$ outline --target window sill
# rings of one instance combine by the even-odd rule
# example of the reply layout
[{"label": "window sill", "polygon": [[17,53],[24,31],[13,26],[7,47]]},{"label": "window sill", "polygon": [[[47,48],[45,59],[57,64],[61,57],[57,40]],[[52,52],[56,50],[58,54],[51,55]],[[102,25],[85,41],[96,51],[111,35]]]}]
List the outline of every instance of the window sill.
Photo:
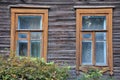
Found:
[{"label": "window sill", "polygon": [[85,72],[86,72],[90,69],[98,69],[102,71],[102,73],[104,73],[110,70],[108,66],[80,66],[79,69],[80,71]]}]

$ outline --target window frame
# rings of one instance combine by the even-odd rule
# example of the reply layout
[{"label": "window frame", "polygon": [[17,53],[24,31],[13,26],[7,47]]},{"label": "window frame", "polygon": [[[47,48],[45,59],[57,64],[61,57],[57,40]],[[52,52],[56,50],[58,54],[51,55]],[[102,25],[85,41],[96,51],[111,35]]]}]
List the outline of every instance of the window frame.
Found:
[{"label": "window frame", "polygon": [[[30,39],[30,35],[29,37],[30,32],[34,32],[32,31],[37,32],[42,32],[42,49],[41,58],[42,58],[46,59],[44,60],[47,61],[47,51],[48,37],[48,9],[33,8],[27,8],[29,7],[25,8],[11,8],[11,39],[10,50],[13,52],[17,51],[16,50],[16,46],[17,42],[16,44],[18,38],[17,34],[19,33],[17,32],[29,34],[27,36],[27,39],[31,40]],[[27,16],[25,15],[29,16],[30,15],[35,16],[33,15],[38,16],[38,15],[42,16],[42,31],[41,29],[39,30],[34,30],[36,29],[30,30],[32,29],[27,30],[23,29],[19,30],[17,29],[18,23],[18,15],[22,15],[25,16],[23,15]],[[29,55],[26,57],[30,57],[30,52],[29,51],[31,50],[28,50]],[[30,47],[30,43],[29,41],[29,46],[27,47]],[[13,54],[16,56],[16,53]]]},{"label": "window frame", "polygon": [[[112,42],[112,8],[85,8],[85,9],[83,8],[81,9],[76,9],[76,70],[85,71],[89,68],[91,67],[94,68],[98,68],[102,70],[104,71],[102,72],[110,71],[110,74],[113,74],[113,57]],[[87,29],[86,31],[82,31],[82,15],[87,16],[89,15],[90,17],[91,15],[98,16],[105,15],[106,17],[106,30],[105,30],[107,35],[106,36],[107,40],[106,41],[107,46],[106,44],[108,50],[107,51],[107,62],[108,66],[97,66],[93,65],[91,66],[87,65],[85,66],[81,65],[82,55],[82,46],[81,41],[82,43],[81,39],[82,41],[82,34],[80,33],[85,32],[87,32]],[[91,32],[91,33],[93,36],[95,32]],[[96,62],[94,61],[95,59],[95,57],[93,57],[94,59],[92,62]],[[99,30],[94,30],[94,31],[98,32],[97,31],[99,32]],[[94,40],[93,40],[94,42],[96,41]],[[88,33],[90,32],[89,30]],[[104,30],[103,31],[104,33]]]}]

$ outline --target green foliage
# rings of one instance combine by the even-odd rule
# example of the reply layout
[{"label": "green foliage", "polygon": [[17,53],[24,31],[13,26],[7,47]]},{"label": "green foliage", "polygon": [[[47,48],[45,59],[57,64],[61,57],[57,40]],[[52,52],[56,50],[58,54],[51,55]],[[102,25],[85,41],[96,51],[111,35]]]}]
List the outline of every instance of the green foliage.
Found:
[{"label": "green foliage", "polygon": [[0,80],[66,80],[68,76],[68,68],[64,67],[59,67],[52,62],[48,63],[45,63],[43,59],[42,60],[38,59],[21,58],[14,57],[8,58],[6,58],[6,59],[2,57],[0,57]]},{"label": "green foliage", "polygon": [[85,73],[82,73],[84,74],[77,79],[78,80],[116,80],[112,77],[108,76],[107,77],[103,76],[102,71],[101,71],[97,69],[87,69],[89,70]]}]

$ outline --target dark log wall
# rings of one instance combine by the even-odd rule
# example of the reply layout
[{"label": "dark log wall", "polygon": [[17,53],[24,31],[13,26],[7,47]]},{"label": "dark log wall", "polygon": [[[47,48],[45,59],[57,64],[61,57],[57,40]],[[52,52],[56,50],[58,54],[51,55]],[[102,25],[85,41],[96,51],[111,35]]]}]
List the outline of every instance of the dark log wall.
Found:
[{"label": "dark log wall", "polygon": [[84,5],[89,6],[89,5],[94,6],[115,6],[115,8],[113,10],[113,45],[114,63],[114,76],[118,79],[116,80],[120,80],[120,1],[118,0],[0,0],[0,53],[3,54],[7,54],[11,51],[9,51],[10,45],[10,10],[9,5],[26,4],[39,5],[50,6],[49,13],[49,31],[48,36],[49,34],[48,43],[48,62],[50,61],[54,61],[59,64],[62,65],[67,64],[72,67],[71,71],[70,72],[72,76],[69,77],[72,77],[68,80],[74,80],[74,79],[76,76],[75,70],[76,62],[75,52],[76,54],[76,35],[75,37],[76,29],[76,21],[75,10],[73,6],[80,6]]}]

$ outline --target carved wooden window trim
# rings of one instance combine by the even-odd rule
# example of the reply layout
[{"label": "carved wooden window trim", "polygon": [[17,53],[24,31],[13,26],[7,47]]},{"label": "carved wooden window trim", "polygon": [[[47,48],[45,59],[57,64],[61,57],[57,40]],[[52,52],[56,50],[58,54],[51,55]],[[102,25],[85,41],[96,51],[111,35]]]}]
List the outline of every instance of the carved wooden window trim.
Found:
[{"label": "carved wooden window trim", "polygon": [[[12,52],[16,51],[16,48],[18,47],[16,47],[18,36],[17,34],[19,33],[23,33],[27,34],[27,38],[26,39],[28,40],[28,44],[27,57],[30,57],[30,33],[33,32],[41,32],[42,34],[42,47],[41,58],[44,58],[46,62],[47,58],[47,50],[48,36],[48,9],[45,9],[33,8],[34,9],[30,8],[26,7],[28,8],[23,7],[25,8],[11,8],[11,42],[10,47]],[[32,29],[28,30],[24,29],[20,30],[17,29],[18,23],[18,17],[19,15],[23,16],[27,15],[28,17],[29,15],[36,16],[42,16],[42,29],[38,30],[37,29],[33,30]],[[16,55],[16,53],[13,54]]]},{"label": "carved wooden window trim", "polygon": [[[88,8],[86,8],[88,9],[84,8],[86,9],[76,9],[76,70],[85,71],[89,68],[98,68],[102,70],[104,71],[102,72],[109,71],[110,71],[110,74],[113,74],[113,58],[112,43],[112,8],[105,8],[107,9],[103,8],[97,8],[99,9],[95,8],[92,9]],[[87,65],[83,66],[81,63],[82,57],[82,45],[81,41],[82,39],[81,35],[82,37],[82,32],[91,32],[93,37],[94,33],[95,32],[103,32],[98,30],[91,31],[93,30],[89,31],[86,31],[82,30],[82,16],[85,15],[89,15],[87,16],[93,15],[97,15],[97,16],[101,15],[105,15],[106,16],[106,20],[107,20],[106,24],[107,30],[106,28],[107,38],[106,36],[107,40],[107,49],[108,47],[107,54],[107,66],[97,66],[93,65],[91,66]],[[92,62],[95,63],[95,56],[92,57],[94,58]],[[93,42],[94,42],[94,38],[93,38]],[[104,30],[103,31],[104,33]]]}]

